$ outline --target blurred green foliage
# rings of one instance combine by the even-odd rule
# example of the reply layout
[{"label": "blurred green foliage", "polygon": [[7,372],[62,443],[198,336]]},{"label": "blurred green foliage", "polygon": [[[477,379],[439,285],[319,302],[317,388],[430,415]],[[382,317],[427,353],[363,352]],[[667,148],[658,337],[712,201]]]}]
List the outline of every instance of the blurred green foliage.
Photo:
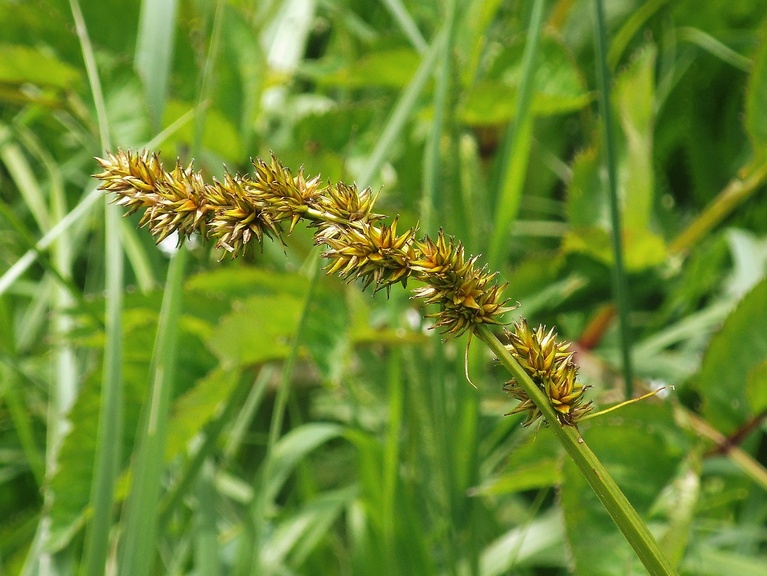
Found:
[{"label": "blurred green foliage", "polygon": [[[551,325],[574,343],[583,378],[600,407],[620,400],[618,333],[612,311],[610,229],[595,82],[593,1],[547,1],[533,78],[523,79],[521,65],[533,3],[492,1],[210,0],[82,2],[91,50],[76,33],[75,1],[0,2],[0,574],[73,574],[86,572],[86,533],[92,518],[104,386],[104,356],[110,350],[122,351],[119,441],[105,448],[117,456],[118,470],[101,545],[112,572],[122,573],[128,509],[143,407],[152,404],[156,339],[169,263],[135,216],[111,225],[91,175],[105,146],[99,122],[115,148],[157,148],[169,169],[177,156],[212,176],[249,170],[249,158],[274,152],[288,167],[382,189],[377,208],[433,235],[440,226],[463,241],[470,253],[500,253],[500,272],[529,322]],[[465,341],[441,343],[403,289],[374,296],[312,272],[322,265],[309,232],[298,228],[283,246],[274,242],[235,262],[198,243],[188,244],[177,339],[158,508],[146,511],[158,522],[154,548],[147,550],[150,574],[641,574],[643,569],[548,429],[522,429],[501,389],[506,377],[478,344],[471,346],[468,365],[476,390],[464,378]],[[671,393],[587,422],[580,430],[636,506],[682,575],[763,575],[767,561],[767,447],[765,415],[767,216],[767,22],[762,2],[607,1],[619,187],[638,389],[673,384]],[[532,88],[530,143],[508,152],[526,169],[516,221],[492,246],[502,182],[503,146],[523,80]],[[105,331],[105,289],[110,263],[105,243],[119,235],[126,261],[120,342]],[[103,91],[106,119],[83,60],[93,55]],[[140,13],[171,16],[141,28]]]}]

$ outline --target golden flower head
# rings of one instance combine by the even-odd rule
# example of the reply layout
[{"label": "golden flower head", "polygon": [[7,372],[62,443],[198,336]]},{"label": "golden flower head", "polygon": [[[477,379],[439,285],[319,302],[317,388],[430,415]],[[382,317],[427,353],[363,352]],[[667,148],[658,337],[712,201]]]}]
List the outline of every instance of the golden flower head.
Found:
[{"label": "golden flower head", "polygon": [[387,288],[399,281],[404,285],[411,272],[409,265],[414,256],[413,241],[416,229],[410,229],[398,236],[396,230],[398,221],[396,217],[390,225],[378,225],[362,222],[355,226],[339,227],[333,236],[321,238],[321,242],[327,244],[330,248],[322,255],[332,261],[326,269],[327,274],[338,273],[341,277],[349,280],[362,279],[364,289],[372,283],[375,291],[383,287]]},{"label": "golden flower head", "polygon": [[214,184],[206,189],[207,200],[213,213],[208,226],[207,236],[217,238],[216,247],[225,249],[233,258],[243,254],[254,239],[261,245],[264,236],[282,241],[280,224],[275,222],[266,204],[253,189],[246,188],[241,177],[232,175],[227,172],[223,182],[214,179]]},{"label": "golden flower head", "polygon": [[[586,388],[577,381],[578,368],[573,359],[573,353],[569,350],[570,344],[566,342],[558,342],[554,330],[546,331],[545,326],[539,326],[535,331],[531,330],[526,320],[523,319],[515,323],[513,331],[508,333],[509,343],[506,347],[517,360],[533,381],[546,395],[555,411],[561,425],[575,425],[579,419],[591,410],[591,402],[584,403],[584,393]],[[543,415],[516,380],[513,378],[505,383],[504,388],[514,398],[521,402],[509,414],[528,413],[524,426],[528,426]]]},{"label": "golden flower head", "polygon": [[145,211],[139,226],[147,225],[160,242],[174,232],[179,232],[179,243],[196,231],[203,221],[205,211],[201,201],[204,195],[205,185],[200,174],[194,172],[192,163],[186,169],[178,162],[173,170],[169,172],[164,171],[157,155],[146,152],[134,155],[120,151],[115,155],[109,154],[106,159],[97,159],[105,171],[94,176],[103,182],[102,189],[114,192],[117,196],[116,204],[128,207],[128,215],[143,207]]},{"label": "golden flower head", "polygon": [[427,316],[437,319],[435,326],[450,336],[458,336],[482,323],[493,324],[500,324],[500,317],[512,309],[501,296],[506,286],[493,283],[495,273],[488,273],[486,268],[476,268],[477,255],[465,260],[463,245],[452,238],[447,239],[441,229],[435,242],[427,236],[423,241],[415,243],[417,255],[411,266],[416,276],[427,285],[414,291],[415,297],[423,299],[426,304],[439,304],[440,310]]},{"label": "golden flower head", "polygon": [[305,213],[308,207],[315,204],[323,191],[318,177],[306,180],[301,169],[296,177],[272,155],[270,164],[259,158],[252,161],[255,171],[253,177],[242,177],[242,186],[248,190],[263,203],[269,206],[269,211],[274,221],[290,220],[289,232],[291,232],[296,224]]}]

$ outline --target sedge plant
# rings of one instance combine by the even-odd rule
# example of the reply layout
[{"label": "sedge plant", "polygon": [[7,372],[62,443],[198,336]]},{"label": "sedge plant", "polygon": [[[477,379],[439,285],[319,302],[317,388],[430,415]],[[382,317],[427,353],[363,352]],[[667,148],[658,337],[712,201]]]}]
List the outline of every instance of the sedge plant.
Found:
[{"label": "sedge plant", "polygon": [[322,255],[330,261],[325,270],[349,282],[357,280],[375,292],[412,280],[420,283],[413,296],[438,310],[427,315],[447,339],[468,333],[484,342],[512,376],[503,386],[518,403],[511,413],[526,413],[525,426],[541,421],[549,425],[650,573],[657,576],[675,573],[642,520],[579,433],[577,424],[593,407],[584,397],[585,388],[577,379],[578,370],[568,343],[558,340],[554,329],[532,329],[523,318],[505,333],[506,345],[495,334],[492,328],[503,325],[502,316],[513,309],[503,292],[508,285],[497,282],[496,274],[479,263],[479,256],[467,255],[461,242],[440,230],[436,238],[418,237],[418,227],[398,231],[397,217],[390,221],[373,211],[377,195],[369,188],[362,190],[344,182],[324,183],[317,177],[307,177],[302,170],[295,175],[273,156],[268,162],[257,158],[252,175],[226,174],[222,180],[206,181],[201,173],[177,161],[173,169],[165,170],[157,154],[148,151],[132,152],[118,151],[98,160],[103,171],[95,175],[104,190],[112,193],[129,214],[143,210],[140,226],[146,226],[159,242],[176,233],[180,244],[195,233],[212,242],[226,254],[237,258],[269,238],[281,242],[301,220],[315,228],[314,243],[327,247]]}]

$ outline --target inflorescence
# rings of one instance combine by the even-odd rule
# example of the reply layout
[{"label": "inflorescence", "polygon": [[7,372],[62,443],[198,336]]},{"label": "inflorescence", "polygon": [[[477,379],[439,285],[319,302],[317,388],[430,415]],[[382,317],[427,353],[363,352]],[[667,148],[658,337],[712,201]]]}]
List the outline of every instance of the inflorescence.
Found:
[{"label": "inflorescence", "polygon": [[[585,387],[577,381],[578,367],[573,360],[573,353],[568,342],[558,342],[553,328],[547,332],[545,327],[541,325],[534,332],[529,326],[526,320],[522,319],[514,324],[513,331],[507,333],[509,344],[505,346],[534,382],[547,396],[561,425],[573,425],[592,409],[592,402],[583,403]],[[520,402],[509,414],[528,413],[524,426],[530,425],[543,415],[514,377],[504,385],[504,389]]]},{"label": "inflorescence", "polygon": [[[119,151],[97,160],[104,171],[94,176],[102,182],[101,189],[115,193],[116,203],[127,208],[128,215],[144,209],[139,226],[147,226],[158,242],[177,232],[180,244],[196,232],[236,258],[246,252],[254,243],[260,245],[265,237],[282,241],[285,228],[289,234],[301,219],[317,229],[314,243],[328,247],[322,255],[331,261],[324,270],[348,281],[360,280],[365,288],[372,285],[374,292],[412,278],[425,284],[414,291],[414,297],[438,306],[438,311],[428,315],[447,338],[475,331],[481,324],[499,324],[503,314],[513,309],[502,296],[507,285],[494,282],[496,274],[477,264],[478,256],[466,256],[463,245],[440,230],[436,239],[416,239],[417,227],[398,233],[396,217],[390,224],[380,222],[385,217],[372,212],[377,196],[369,188],[359,191],[354,184],[322,183],[318,177],[306,178],[302,170],[295,176],[273,156],[268,163],[261,159],[253,161],[254,175],[225,174],[223,181],[204,182],[201,173],[177,163],[171,171],[165,171],[157,154],[146,151],[137,153]],[[531,332],[525,323],[516,325],[509,349],[551,400],[562,424],[572,424],[591,407],[580,404],[583,387],[575,382],[576,368],[564,345],[555,344],[552,333]],[[541,414],[513,379],[505,386],[521,403],[512,413],[529,410],[528,425]]]}]

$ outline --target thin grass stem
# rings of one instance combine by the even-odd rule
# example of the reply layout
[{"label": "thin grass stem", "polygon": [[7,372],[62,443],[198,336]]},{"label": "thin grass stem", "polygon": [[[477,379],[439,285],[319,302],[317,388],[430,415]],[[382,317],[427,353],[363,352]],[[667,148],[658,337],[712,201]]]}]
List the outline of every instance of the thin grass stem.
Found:
[{"label": "thin grass stem", "polygon": [[[105,327],[106,340],[103,364],[102,392],[90,503],[93,514],[86,531],[85,547],[81,571],[88,576],[103,574],[108,553],[110,529],[114,504],[114,487],[119,467],[123,416],[122,410],[123,382],[122,366],[123,352],[122,337],[123,279],[124,266],[121,230],[121,209],[105,200],[105,290],[106,294]],[[69,0],[89,80],[90,88],[96,111],[102,152],[111,148],[109,121],[94,52],[78,0]],[[94,190],[73,210],[59,220],[49,234],[60,228],[62,234],[69,229],[68,218],[82,206],[84,211],[90,206],[85,200],[96,199]],[[43,239],[37,245],[36,250],[42,250]]]},{"label": "thin grass stem", "polygon": [[612,231],[611,239],[614,262],[612,269],[613,288],[619,317],[621,349],[624,383],[624,396],[630,399],[633,395],[633,374],[631,352],[631,335],[629,321],[629,300],[628,285],[623,262],[622,233],[620,203],[618,196],[617,167],[617,156],[614,138],[612,112],[610,94],[610,76],[607,64],[607,48],[606,27],[602,0],[595,0],[596,36],[596,59],[597,85],[599,92],[599,105],[603,119],[602,125],[604,144],[604,159],[607,170],[610,205],[610,216]]},{"label": "thin grass stem", "polygon": [[[255,493],[250,513],[253,529],[253,541],[243,540],[241,544],[240,573],[261,574],[261,542],[265,529],[265,515],[270,503],[269,500],[274,496],[269,489],[274,467],[274,448],[281,435],[283,422],[290,393],[294,365],[297,358],[306,321],[319,277],[319,266],[311,267],[309,283],[287,357],[283,366],[268,435],[265,458],[259,473],[258,482],[261,486]],[[316,258],[318,254],[315,249],[312,257]]]},{"label": "thin grass stem", "polygon": [[497,199],[488,259],[491,269],[497,269],[508,251],[506,247],[510,236],[512,225],[517,216],[532,138],[532,128],[534,116],[532,110],[532,101],[535,89],[535,63],[539,45],[544,14],[545,0],[534,0],[523,57],[521,77],[519,83],[514,117],[510,123],[499,158],[497,172]]}]

